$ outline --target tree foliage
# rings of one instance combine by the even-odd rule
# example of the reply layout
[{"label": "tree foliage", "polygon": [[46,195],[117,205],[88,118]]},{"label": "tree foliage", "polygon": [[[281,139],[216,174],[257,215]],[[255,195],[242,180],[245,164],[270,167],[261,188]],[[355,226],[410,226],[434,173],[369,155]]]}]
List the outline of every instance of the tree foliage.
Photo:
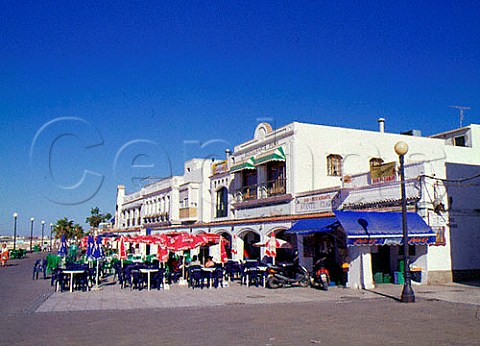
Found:
[{"label": "tree foliage", "polygon": [[53,231],[55,238],[61,238],[64,233],[66,239],[73,239],[71,238],[79,239],[84,236],[84,231],[82,227],[78,223],[74,223],[74,221],[70,220],[66,217],[62,218],[64,219],[59,219],[54,226]]},{"label": "tree foliage", "polygon": [[95,207],[91,209],[91,216],[86,218],[86,222],[92,227],[98,227],[100,223],[105,222],[111,219],[112,215],[109,213],[104,214],[100,213],[100,209],[97,207]]}]

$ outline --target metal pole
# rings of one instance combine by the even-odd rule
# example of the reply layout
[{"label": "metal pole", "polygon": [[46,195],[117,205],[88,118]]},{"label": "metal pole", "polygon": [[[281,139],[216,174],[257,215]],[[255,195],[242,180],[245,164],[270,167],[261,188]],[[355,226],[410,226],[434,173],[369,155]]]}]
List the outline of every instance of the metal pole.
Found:
[{"label": "metal pole", "polygon": [[405,303],[411,303],[415,302],[415,296],[411,284],[410,266],[409,259],[408,231],[407,228],[407,215],[406,196],[405,187],[404,164],[404,155],[399,155],[400,163],[401,185],[402,218],[403,244],[403,251],[405,267],[404,270],[404,285],[401,297],[401,301]]},{"label": "metal pole", "polygon": [[53,225],[54,224],[50,223],[50,251],[53,251]]},{"label": "metal pole", "polygon": [[18,214],[16,213],[13,214],[14,220],[14,240],[13,249],[15,252],[16,248],[16,243],[17,227],[17,220]]},{"label": "metal pole", "polygon": [[42,224],[41,240],[40,251],[43,251],[43,247],[44,231],[45,221],[42,220],[41,224]]},{"label": "metal pole", "polygon": [[30,245],[30,252],[33,252],[33,228],[34,218],[32,217],[30,221],[31,221],[31,230]]}]

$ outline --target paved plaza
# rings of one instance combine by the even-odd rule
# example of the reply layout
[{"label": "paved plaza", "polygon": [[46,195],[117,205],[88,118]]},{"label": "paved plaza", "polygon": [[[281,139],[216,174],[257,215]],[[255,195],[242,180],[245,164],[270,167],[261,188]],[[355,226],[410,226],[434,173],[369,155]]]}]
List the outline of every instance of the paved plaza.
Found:
[{"label": "paved plaza", "polygon": [[187,345],[305,345],[319,343],[324,345],[426,344],[480,345],[480,288],[474,285],[414,286],[417,304],[404,304],[397,302],[403,287],[394,285],[381,285],[371,292],[333,287],[326,292],[308,288],[294,288],[271,290],[260,287],[245,287],[235,282],[224,288],[212,289],[194,289],[172,284],[169,290],[142,290],[120,289],[111,276],[103,279],[101,291],[77,292],[54,292],[49,280],[32,280],[31,271],[34,261],[42,254],[31,254],[27,259],[11,261],[9,267],[0,271],[1,304],[2,344],[49,345],[79,345],[96,343],[129,345],[141,343],[148,344]]}]

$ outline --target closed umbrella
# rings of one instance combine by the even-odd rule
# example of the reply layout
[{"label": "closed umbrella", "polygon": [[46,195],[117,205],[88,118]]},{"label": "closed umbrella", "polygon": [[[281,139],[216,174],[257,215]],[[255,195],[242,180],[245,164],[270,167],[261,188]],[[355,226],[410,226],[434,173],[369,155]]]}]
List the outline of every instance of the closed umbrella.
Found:
[{"label": "closed umbrella", "polygon": [[91,258],[93,254],[94,246],[94,239],[92,235],[89,235],[87,240],[86,255],[87,258]]},{"label": "closed umbrella", "polygon": [[100,259],[104,257],[104,253],[102,247],[102,240],[100,235],[98,235],[96,241],[92,256],[96,260],[97,264],[96,269],[96,289],[100,289],[98,288],[99,280],[99,265]]},{"label": "closed umbrella", "polygon": [[121,236],[119,244],[119,248],[118,255],[119,259],[123,261],[123,260],[127,258],[126,248],[125,247],[125,241],[124,236]]},{"label": "closed umbrella", "polygon": [[67,247],[66,243],[65,234],[62,234],[61,241],[61,245],[59,250],[58,251],[58,255],[62,257],[65,257],[67,254]]},{"label": "closed umbrella", "polygon": [[220,249],[220,259],[221,263],[224,263],[228,261],[228,258],[226,250],[226,240],[222,237],[220,237],[220,243],[219,241]]}]

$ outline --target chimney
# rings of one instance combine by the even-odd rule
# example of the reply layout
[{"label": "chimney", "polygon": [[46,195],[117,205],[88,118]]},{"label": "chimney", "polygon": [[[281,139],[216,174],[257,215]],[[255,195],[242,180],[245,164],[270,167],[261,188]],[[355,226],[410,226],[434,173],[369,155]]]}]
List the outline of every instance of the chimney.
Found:
[{"label": "chimney", "polygon": [[226,159],[229,160],[231,156],[231,150],[227,148],[226,150],[225,148]]},{"label": "chimney", "polygon": [[379,131],[380,133],[384,133],[385,129],[385,120],[384,118],[380,118],[376,121],[379,123]]}]

